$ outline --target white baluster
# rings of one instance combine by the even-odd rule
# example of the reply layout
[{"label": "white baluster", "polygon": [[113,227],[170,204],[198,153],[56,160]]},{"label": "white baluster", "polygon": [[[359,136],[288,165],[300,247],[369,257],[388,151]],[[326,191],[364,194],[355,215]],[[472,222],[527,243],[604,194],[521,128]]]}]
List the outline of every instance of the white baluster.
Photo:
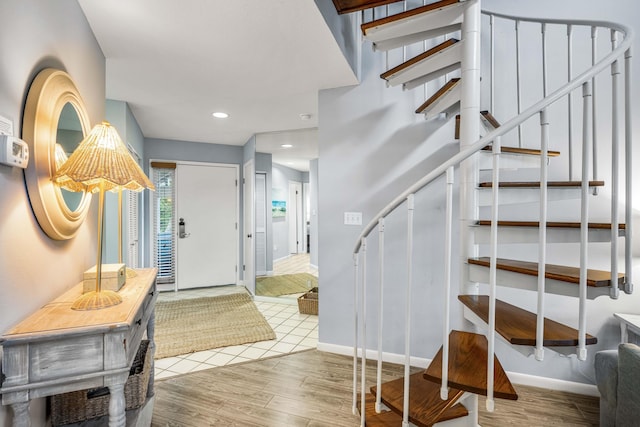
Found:
[{"label": "white baluster", "polygon": [[588,249],[588,210],[589,172],[591,141],[591,134],[590,134],[592,115],[591,114],[591,82],[588,81],[583,84],[583,127],[582,170],[581,205],[581,231],[580,260],[579,306],[579,333],[578,340],[579,344],[577,353],[579,360],[586,360],[586,316]]},{"label": "white baluster", "polygon": [[448,400],[448,374],[450,318],[451,269],[452,261],[452,234],[453,212],[453,197],[454,169],[451,167],[446,170],[446,206],[445,229],[445,239],[444,282],[445,286],[444,299],[444,310],[443,335],[442,376],[441,389],[440,394],[442,400]]},{"label": "white baluster", "polygon": [[382,370],[382,353],[383,331],[383,310],[384,306],[383,302],[384,298],[384,244],[385,218],[380,218],[378,222],[379,240],[378,258],[379,270],[379,294],[378,317],[378,349],[377,372],[377,377],[376,381],[378,393],[376,395],[375,409],[378,414],[382,411],[381,404]]},{"label": "white baluster", "polygon": [[[611,222],[611,277],[610,298],[617,299],[619,295],[618,278],[618,243],[619,223],[618,216],[619,212],[618,208],[619,198],[619,152],[620,140],[619,101],[619,77],[620,73],[619,64],[617,60],[611,64],[612,88],[612,161],[611,165],[612,181]],[[617,34],[615,30],[611,30],[611,35],[612,51],[617,47]]]},{"label": "white baluster", "polygon": [[547,196],[548,165],[549,124],[546,109],[540,111],[541,141],[540,174],[539,230],[538,275],[537,314],[536,344],[535,357],[538,361],[542,361],[544,357],[544,330],[545,298],[546,270],[547,210],[548,201]]},{"label": "white baluster", "polygon": [[499,176],[501,145],[501,137],[497,137],[493,142],[492,149],[493,158],[492,185],[492,199],[491,220],[490,243],[490,264],[489,297],[488,330],[487,379],[487,390],[486,409],[490,412],[494,411],[495,404],[494,399],[494,374],[495,368],[494,364],[495,344],[495,318],[497,271],[498,222],[499,215]]},{"label": "white baluster", "polygon": [[405,351],[404,374],[404,385],[403,416],[402,427],[409,427],[409,421],[408,417],[409,411],[409,403],[410,399],[409,395],[410,377],[410,362],[411,314],[411,295],[412,285],[413,245],[414,195],[412,193],[407,199],[407,262],[406,266],[407,270],[407,282],[405,314]]}]

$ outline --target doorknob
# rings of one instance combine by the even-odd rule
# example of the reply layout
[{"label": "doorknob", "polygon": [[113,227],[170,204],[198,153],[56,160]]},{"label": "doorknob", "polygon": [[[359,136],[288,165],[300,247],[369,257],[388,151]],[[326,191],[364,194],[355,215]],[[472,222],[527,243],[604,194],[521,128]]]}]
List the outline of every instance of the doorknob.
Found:
[{"label": "doorknob", "polygon": [[248,234],[247,237],[248,238],[252,238],[252,234]]},{"label": "doorknob", "polygon": [[186,233],[186,225],[184,219],[185,218],[180,218],[179,221],[179,234],[178,232],[179,238],[186,238],[190,236],[190,233]]}]

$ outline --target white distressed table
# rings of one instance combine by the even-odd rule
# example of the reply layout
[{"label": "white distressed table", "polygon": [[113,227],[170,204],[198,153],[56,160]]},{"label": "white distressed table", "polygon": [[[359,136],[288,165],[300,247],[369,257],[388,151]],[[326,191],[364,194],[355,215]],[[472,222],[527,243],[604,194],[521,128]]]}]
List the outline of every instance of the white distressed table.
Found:
[{"label": "white distressed table", "polygon": [[636,335],[640,338],[640,315],[634,314],[614,313],[614,317],[615,317],[620,321],[621,333],[621,342],[625,343],[629,342],[629,331]]},{"label": "white distressed table", "polygon": [[[155,283],[157,269],[136,270],[137,276],[130,278],[118,293],[124,298],[121,304],[100,310],[86,311],[71,310],[71,304],[82,293],[83,283],[79,284],[43,307],[0,337],[0,343],[3,347],[3,371],[0,382],[3,405],[12,405],[14,427],[30,427],[29,404],[31,399],[78,390],[107,386],[110,392],[109,413],[109,427],[121,427],[125,425],[125,407],[124,386],[129,374],[129,370],[145,331],[150,342],[151,352],[155,350],[154,337],[154,310],[157,293]],[[153,396],[153,363],[147,397]]]}]

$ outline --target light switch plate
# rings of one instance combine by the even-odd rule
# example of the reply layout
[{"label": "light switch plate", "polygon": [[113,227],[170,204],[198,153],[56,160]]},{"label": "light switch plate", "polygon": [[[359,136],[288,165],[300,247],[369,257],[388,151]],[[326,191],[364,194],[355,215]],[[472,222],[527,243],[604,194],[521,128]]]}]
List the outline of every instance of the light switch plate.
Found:
[{"label": "light switch plate", "polygon": [[362,212],[344,212],[344,224],[347,225],[362,225]]}]

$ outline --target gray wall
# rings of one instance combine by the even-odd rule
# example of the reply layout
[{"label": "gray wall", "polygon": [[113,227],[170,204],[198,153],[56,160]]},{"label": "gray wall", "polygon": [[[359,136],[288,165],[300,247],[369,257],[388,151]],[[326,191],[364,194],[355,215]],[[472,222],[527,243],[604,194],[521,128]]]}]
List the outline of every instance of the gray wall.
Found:
[{"label": "gray wall", "polygon": [[318,158],[310,161],[309,181],[310,199],[310,204],[309,208],[310,212],[310,244],[309,242],[310,250],[310,264],[318,268],[318,236],[319,238],[318,229],[318,193],[319,195]]},{"label": "gray wall", "polygon": [[[0,114],[13,120],[15,133],[20,137],[25,98],[31,82],[37,73],[44,68],[51,67],[65,70],[73,79],[87,107],[91,124],[103,121],[105,110],[105,59],[76,0],[41,1],[37,0],[3,0],[0,4],[0,16],[4,17],[0,32]],[[96,222],[95,203],[77,237],[68,241],[53,241],[42,232],[31,210],[22,169],[0,165],[0,216],[2,220],[0,227],[0,331],[5,331],[34,311],[80,281],[84,270],[95,264]],[[33,425],[40,426],[45,424],[45,403],[43,398],[31,403]],[[12,413],[7,407],[0,406],[0,426],[11,426]]]},{"label": "gray wall", "polygon": [[[387,88],[378,76],[384,69],[384,53],[373,53],[366,42],[362,50],[362,83],[357,87],[323,90],[319,98],[319,131],[320,157],[318,172],[320,190],[318,199],[320,288],[320,343],[350,346],[353,340],[352,251],[361,228],[342,225],[344,211],[361,211],[365,224],[403,189],[457,151],[453,138],[453,122],[440,119],[427,122],[412,113],[423,101],[422,90],[404,92],[399,88]],[[412,337],[413,356],[431,358],[440,346],[442,286],[443,197],[444,185],[441,181],[416,198],[416,262],[413,273],[415,280],[412,317],[413,329],[422,331]],[[589,332],[598,336],[600,343],[589,350],[589,360],[581,362],[547,351],[544,363],[525,357],[503,344],[498,344],[497,355],[507,370],[528,374],[586,383],[593,383],[592,361],[596,350],[615,347],[619,338],[619,330],[613,316],[613,312],[636,312],[640,296],[623,295],[616,301],[603,297],[588,303]],[[406,213],[402,210],[389,217],[386,226],[386,257],[397,262],[394,267],[386,267],[384,352],[403,353],[404,341],[403,330],[406,273],[404,269]],[[610,20],[633,26],[640,22],[640,9],[634,1],[620,1],[613,7],[604,1],[530,2],[512,2],[504,0],[484,0],[484,8],[499,12],[528,15]],[[570,298],[550,296],[547,301],[548,316],[562,321],[570,317],[570,325],[577,326],[577,300]],[[535,298],[531,294],[500,289],[511,302],[529,309]],[[464,326],[458,301],[451,298],[453,329]],[[573,258],[574,249],[558,245],[553,254],[561,261]],[[594,263],[606,262],[607,256],[594,247],[590,260]],[[367,297],[370,308],[376,306],[378,295],[370,288]],[[377,276],[374,262],[370,262],[368,274],[374,284]],[[607,162],[601,162],[601,176],[610,177]],[[530,248],[516,248],[519,254],[533,256]],[[591,204],[608,205],[607,194]],[[376,348],[376,342],[370,334],[367,347]],[[377,236],[373,235],[367,243],[376,248]],[[458,255],[457,236],[454,236],[454,256]],[[637,88],[631,98],[638,109]],[[373,322],[375,317],[370,309],[368,321]],[[391,54],[391,65],[400,62]],[[550,217],[564,213],[551,211]],[[400,237],[390,237],[393,229]],[[566,212],[577,212],[572,205]],[[634,64],[635,78],[639,68]],[[454,284],[459,279],[454,271]],[[409,49],[408,58],[415,54]]]},{"label": "gray wall", "polygon": [[[117,130],[125,145],[130,145],[140,157],[140,166],[142,166],[144,151],[144,137],[140,128],[127,103],[122,101],[106,100],[106,118]],[[105,263],[118,263],[118,213],[117,194],[108,191],[105,200],[105,228],[111,232],[105,233],[104,259]],[[123,235],[122,244],[123,262],[127,265],[128,231],[128,222],[127,218],[128,206],[128,191],[123,191]],[[144,223],[143,200],[149,197],[149,190],[145,190],[138,194],[139,200],[139,216],[138,228],[140,235],[140,245],[139,254],[143,253],[144,240],[142,234]]]},{"label": "gray wall", "polygon": [[315,0],[316,5],[321,13],[332,33],[342,52],[355,74],[358,75],[359,69],[360,38],[359,31],[356,25],[358,18],[357,13],[353,13],[338,15],[332,0]]}]

